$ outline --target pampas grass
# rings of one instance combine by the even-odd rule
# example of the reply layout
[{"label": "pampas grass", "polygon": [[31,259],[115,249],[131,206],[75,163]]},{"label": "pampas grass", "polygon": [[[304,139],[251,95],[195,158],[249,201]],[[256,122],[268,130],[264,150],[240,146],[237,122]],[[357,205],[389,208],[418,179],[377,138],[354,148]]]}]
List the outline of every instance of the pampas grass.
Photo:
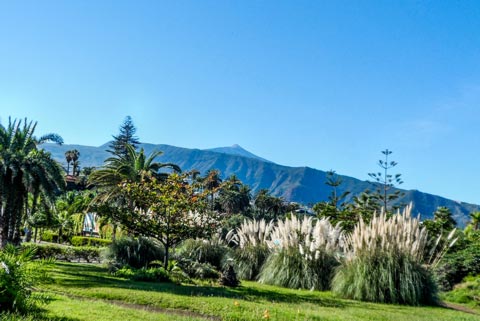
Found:
[{"label": "pampas grass", "polygon": [[435,303],[437,299],[437,291],[432,272],[424,262],[438,263],[439,257],[433,257],[427,253],[428,237],[426,229],[422,227],[418,218],[411,218],[411,205],[406,207],[402,213],[398,213],[389,219],[383,210],[379,216],[375,215],[368,225],[362,220],[357,224],[353,232],[346,239],[347,252],[342,263],[338,268],[332,284],[333,291],[344,297],[358,300],[376,302],[414,305]]},{"label": "pampas grass", "polygon": [[267,242],[273,229],[274,225],[272,221],[267,223],[264,219],[260,220],[245,220],[238,229],[232,230],[227,234],[226,239],[228,243],[233,243],[236,247],[233,256],[235,268],[237,275],[240,279],[255,280],[270,251]]},{"label": "pampas grass", "polygon": [[334,269],[338,264],[337,257],[343,245],[343,234],[339,225],[333,226],[327,218],[318,220],[311,217],[304,217],[300,219],[293,215],[289,218],[278,222],[267,243],[272,251],[259,274],[259,282],[291,288],[298,288],[324,290],[329,289]]}]

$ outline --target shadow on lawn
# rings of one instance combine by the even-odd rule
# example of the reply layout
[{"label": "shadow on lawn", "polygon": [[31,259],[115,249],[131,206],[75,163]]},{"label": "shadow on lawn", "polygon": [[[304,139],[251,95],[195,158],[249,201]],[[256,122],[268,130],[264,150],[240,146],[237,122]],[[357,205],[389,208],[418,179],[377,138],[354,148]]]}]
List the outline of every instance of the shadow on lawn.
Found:
[{"label": "shadow on lawn", "polygon": [[168,293],[178,295],[206,297],[220,297],[236,299],[241,299],[254,302],[265,300],[271,302],[300,303],[310,303],[325,307],[335,307],[340,308],[348,306],[355,305],[355,302],[341,301],[333,298],[329,298],[314,296],[311,292],[289,293],[280,293],[273,290],[262,288],[254,288],[246,286],[242,286],[235,288],[187,285],[178,285],[171,283],[161,283],[139,282],[111,277],[105,268],[93,265],[77,265],[62,263],[57,263],[57,268],[55,272],[55,283],[63,287],[79,288],[100,287],[111,287],[142,291],[152,291],[162,293]]}]

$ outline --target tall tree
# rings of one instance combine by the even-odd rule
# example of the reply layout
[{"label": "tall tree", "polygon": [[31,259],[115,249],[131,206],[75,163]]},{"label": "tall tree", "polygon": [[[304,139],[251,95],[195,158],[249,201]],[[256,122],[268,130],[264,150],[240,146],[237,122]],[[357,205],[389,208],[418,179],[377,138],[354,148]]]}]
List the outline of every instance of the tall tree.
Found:
[{"label": "tall tree", "polygon": [[132,146],[135,151],[140,143],[137,136],[135,136],[136,131],[136,127],[134,125],[131,117],[127,116],[122,124],[119,129],[119,134],[113,137],[114,140],[112,142],[109,146],[110,149],[109,152],[117,156],[121,156],[126,157],[129,153],[127,146]]},{"label": "tall tree", "polygon": [[256,212],[257,212],[255,216],[259,219],[263,218],[267,220],[272,219],[277,219],[281,215],[285,213],[286,209],[283,199],[270,195],[267,189],[260,189],[254,198],[254,204]]},{"label": "tall tree", "polygon": [[79,161],[80,153],[77,149],[73,149],[71,152],[72,168],[72,175],[75,176],[79,176],[79,167],[80,163]]},{"label": "tall tree", "polygon": [[67,175],[69,175],[70,164],[72,161],[72,150],[69,150],[65,152],[65,157],[67,164]]},{"label": "tall tree", "polygon": [[57,162],[53,160],[50,153],[38,148],[40,144],[48,141],[62,143],[61,137],[55,134],[49,134],[38,138],[34,136],[36,123],[9,119],[7,128],[0,124],[0,244],[2,248],[9,242],[18,243],[20,239],[20,229],[23,219],[28,212],[26,209],[28,204],[28,192],[32,193],[36,200],[41,194],[48,198],[56,191],[65,187],[65,183],[62,174],[63,170]]},{"label": "tall tree", "polygon": [[123,197],[134,205],[125,211],[120,211],[116,213],[118,220],[131,231],[138,233],[142,235],[155,238],[163,244],[165,249],[164,264],[167,269],[170,249],[181,241],[188,238],[207,237],[216,227],[216,221],[207,209],[206,197],[202,194],[195,193],[194,187],[187,183],[188,174],[172,174],[165,181],[154,180],[143,180],[139,182],[122,184]]},{"label": "tall tree", "polygon": [[470,215],[471,220],[470,223],[472,225],[473,229],[473,230],[478,231],[480,228],[480,212],[474,212],[470,213]]},{"label": "tall tree", "polygon": [[372,195],[384,208],[386,212],[390,211],[389,204],[393,201],[401,197],[404,194],[398,190],[391,191],[394,187],[403,183],[401,178],[401,174],[390,174],[390,170],[395,167],[398,163],[389,159],[389,157],[393,152],[387,149],[381,152],[384,156],[384,160],[380,159],[378,162],[378,166],[382,169],[383,172],[371,173],[367,174],[377,183],[377,189]]},{"label": "tall tree", "polygon": [[[177,164],[156,162],[155,159],[163,153],[159,151],[146,155],[143,149],[138,152],[135,151],[134,147],[130,145],[126,145],[126,150],[127,154],[114,155],[106,160],[104,166],[92,172],[88,179],[90,185],[95,186],[97,193],[91,202],[90,207],[100,209],[107,209],[106,211],[97,213],[100,215],[111,217],[118,215],[117,211],[121,211],[123,207],[131,206],[123,196],[121,183],[134,183],[142,181],[148,181],[153,179],[164,180],[170,175],[165,171],[181,172],[180,168]],[[103,206],[108,203],[108,206]]]},{"label": "tall tree", "polygon": [[438,207],[436,211],[433,214],[433,219],[425,219],[422,223],[427,229],[431,235],[438,235],[443,232],[447,232],[452,230],[456,227],[456,222],[453,217],[451,210],[446,207]]}]

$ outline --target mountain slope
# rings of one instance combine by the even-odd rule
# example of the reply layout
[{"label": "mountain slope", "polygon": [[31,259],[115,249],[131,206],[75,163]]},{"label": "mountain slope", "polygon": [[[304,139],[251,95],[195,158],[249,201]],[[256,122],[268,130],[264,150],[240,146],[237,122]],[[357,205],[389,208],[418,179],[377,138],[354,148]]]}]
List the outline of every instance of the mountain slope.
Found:
[{"label": "mountain slope", "polygon": [[[170,162],[178,164],[184,170],[198,169],[202,174],[211,169],[217,169],[221,171],[223,178],[233,174],[237,175],[244,183],[249,185],[254,193],[263,188],[270,190],[272,194],[283,198],[289,201],[293,201],[305,204],[311,204],[321,201],[327,200],[331,190],[325,183],[326,179],[326,172],[307,167],[288,167],[246,156],[233,155],[212,150],[189,149],[167,145],[141,144],[147,154],[157,149],[164,153],[157,159],[161,162]],[[460,226],[464,226],[469,220],[468,216],[470,212],[480,210],[480,206],[455,201],[415,190],[408,190],[400,201],[404,203],[414,202],[413,213],[422,215],[422,219],[429,218],[438,206],[444,206],[449,207]],[[80,158],[81,166],[101,166],[103,162],[110,154],[105,151],[106,145],[95,147],[76,145],[65,145],[61,146],[50,144],[44,144],[45,149],[51,152],[54,158],[66,167],[64,152],[74,148],[80,151]],[[342,175],[343,183],[338,190],[339,194],[347,190],[351,192],[350,198],[368,189],[372,189],[371,183]]]},{"label": "mountain slope", "polygon": [[239,145],[238,144],[234,144],[234,145],[227,147],[222,147],[207,149],[205,149],[205,151],[209,151],[221,153],[231,155],[237,156],[241,156],[255,159],[266,162],[272,163],[274,163],[270,161],[256,155],[246,150]]}]

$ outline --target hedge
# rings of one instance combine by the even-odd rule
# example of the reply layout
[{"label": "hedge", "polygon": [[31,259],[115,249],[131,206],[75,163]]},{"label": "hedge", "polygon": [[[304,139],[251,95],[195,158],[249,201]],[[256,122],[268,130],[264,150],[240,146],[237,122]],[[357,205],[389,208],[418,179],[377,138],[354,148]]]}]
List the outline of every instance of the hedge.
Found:
[{"label": "hedge", "polygon": [[109,246],[112,242],[111,240],[92,237],[77,236],[73,236],[70,241],[73,246],[95,246],[100,247]]},{"label": "hedge", "polygon": [[98,247],[86,246],[77,247],[48,244],[49,245],[30,243],[23,243],[22,247],[26,248],[31,247],[37,247],[36,258],[44,259],[53,258],[57,260],[70,262],[75,261],[79,262],[84,261],[89,263],[92,262],[101,262],[101,253],[102,249]]}]

